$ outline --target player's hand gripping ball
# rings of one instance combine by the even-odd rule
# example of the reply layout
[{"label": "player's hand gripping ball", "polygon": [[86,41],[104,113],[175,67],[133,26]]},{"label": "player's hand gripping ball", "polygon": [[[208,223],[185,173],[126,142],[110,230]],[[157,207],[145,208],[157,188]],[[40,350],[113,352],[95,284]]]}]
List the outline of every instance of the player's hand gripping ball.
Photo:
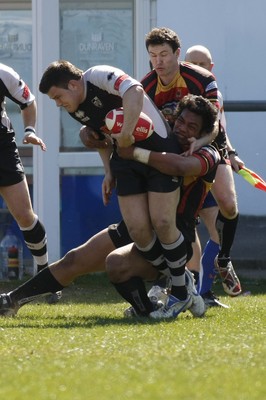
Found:
[{"label": "player's hand gripping ball", "polygon": [[[145,113],[141,112],[139,119],[135,127],[133,134],[135,141],[141,141],[146,139],[151,136],[154,130],[153,122]],[[123,108],[118,108],[112,110],[108,112],[105,118],[105,123],[107,128],[110,132],[112,134],[120,133],[122,128],[124,119],[123,112]]]}]

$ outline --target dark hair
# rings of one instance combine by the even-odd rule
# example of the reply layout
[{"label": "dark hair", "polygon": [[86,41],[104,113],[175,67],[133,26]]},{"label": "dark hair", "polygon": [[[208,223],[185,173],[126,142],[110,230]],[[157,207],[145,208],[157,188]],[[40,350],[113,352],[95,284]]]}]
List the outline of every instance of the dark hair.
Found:
[{"label": "dark hair", "polygon": [[78,80],[82,78],[83,71],[78,68],[69,62],[65,60],[59,60],[50,64],[44,73],[41,79],[39,86],[39,91],[42,93],[47,94],[51,87],[54,86],[62,88],[67,89],[69,81],[73,79],[74,80]]},{"label": "dark hair", "polygon": [[184,109],[187,109],[192,112],[202,117],[203,123],[202,127],[201,132],[208,133],[212,132],[214,128],[217,118],[218,110],[216,106],[212,104],[209,100],[201,96],[200,96],[190,94],[183,97],[179,102],[177,106],[176,113],[177,118],[180,116]]},{"label": "dark hair", "polygon": [[146,43],[146,47],[147,51],[150,45],[160,45],[166,43],[170,45],[174,53],[178,48],[182,47],[181,46],[181,43],[179,38],[177,34],[172,30],[168,28],[162,27],[160,28],[153,28],[146,36],[145,45]]}]

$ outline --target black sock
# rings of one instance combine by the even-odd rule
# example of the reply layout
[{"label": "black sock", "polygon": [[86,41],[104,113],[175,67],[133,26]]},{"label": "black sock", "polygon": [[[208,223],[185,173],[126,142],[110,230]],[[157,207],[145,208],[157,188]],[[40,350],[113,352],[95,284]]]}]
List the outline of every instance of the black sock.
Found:
[{"label": "black sock", "polygon": [[154,311],[153,305],[147,295],[146,289],[145,285],[143,281],[140,277],[131,277],[128,281],[119,283],[113,283],[114,286],[119,294],[128,302],[132,305],[138,314],[144,316],[148,316],[150,312]]},{"label": "black sock", "polygon": [[168,269],[168,267],[164,259],[163,250],[160,242],[156,236],[155,233],[153,239],[149,245],[144,248],[140,248],[139,246],[136,246],[141,255],[155,267],[156,269],[161,270]]},{"label": "black sock", "polygon": [[195,280],[195,284],[196,286],[199,280],[199,272],[194,270],[190,270],[190,271],[193,275]]},{"label": "black sock", "polygon": [[153,286],[157,286],[157,285],[163,288],[168,288],[169,281],[169,277],[163,274],[159,274],[157,279],[153,282]]},{"label": "black sock", "polygon": [[11,300],[17,303],[21,306],[25,304],[34,300],[42,295],[49,293],[53,293],[61,290],[64,288],[54,277],[50,271],[49,267],[46,267],[33,277],[20,286],[9,293]]},{"label": "black sock", "polygon": [[220,249],[219,253],[218,258],[223,258],[223,257],[227,258],[231,256],[230,255],[231,250],[234,240],[238,222],[239,214],[233,219],[229,219],[223,216],[219,210],[216,221],[216,226],[219,237],[220,245]]},{"label": "black sock", "polygon": [[182,301],[187,299],[186,298],[188,297],[188,294],[186,286],[176,286],[172,285],[171,292],[172,295]]}]

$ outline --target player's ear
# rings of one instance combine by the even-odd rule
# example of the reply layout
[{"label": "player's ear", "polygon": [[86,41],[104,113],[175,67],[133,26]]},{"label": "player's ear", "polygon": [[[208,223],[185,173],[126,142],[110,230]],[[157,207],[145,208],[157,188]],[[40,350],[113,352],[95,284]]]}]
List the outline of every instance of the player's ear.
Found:
[{"label": "player's ear", "polygon": [[179,58],[181,50],[179,47],[175,52],[177,57],[178,58]]},{"label": "player's ear", "polygon": [[76,90],[78,86],[78,81],[73,79],[69,81],[68,84],[68,89],[71,90]]}]

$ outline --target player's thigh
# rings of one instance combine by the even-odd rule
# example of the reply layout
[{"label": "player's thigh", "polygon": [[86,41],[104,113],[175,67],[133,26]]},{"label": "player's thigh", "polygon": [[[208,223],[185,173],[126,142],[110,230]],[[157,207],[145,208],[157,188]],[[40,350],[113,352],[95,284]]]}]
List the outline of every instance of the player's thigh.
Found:
[{"label": "player's thigh", "polygon": [[135,241],[141,245],[143,245],[142,241],[151,240],[152,238],[151,234],[152,230],[152,225],[151,225],[147,194],[143,193],[139,194],[124,196],[118,196],[118,199],[121,212],[129,233],[133,241]]},{"label": "player's thigh", "polygon": [[176,215],[177,206],[179,201],[180,192],[179,188],[173,191],[165,193],[149,192],[149,208],[151,217],[152,225],[154,228],[160,241],[164,243],[174,242],[177,238]]},{"label": "player's thigh", "polygon": [[176,212],[180,197],[180,190],[178,187],[176,190],[169,192],[164,193],[154,192],[149,192],[148,196],[149,202],[149,208],[152,221],[156,221],[165,220],[171,222],[175,218]]},{"label": "player's thigh", "polygon": [[115,250],[115,246],[108,232],[108,227],[93,236],[85,243],[80,246],[74,250],[74,259],[76,267],[79,270],[83,273],[83,271],[88,272],[100,272],[105,270],[105,260],[108,254],[114,250]]},{"label": "player's thigh", "polygon": [[152,223],[155,229],[158,230],[165,229],[163,228],[171,225],[176,226],[175,220],[176,218],[176,212],[180,197],[180,190],[179,188],[171,192],[163,193],[153,192],[149,192],[149,207]]}]

